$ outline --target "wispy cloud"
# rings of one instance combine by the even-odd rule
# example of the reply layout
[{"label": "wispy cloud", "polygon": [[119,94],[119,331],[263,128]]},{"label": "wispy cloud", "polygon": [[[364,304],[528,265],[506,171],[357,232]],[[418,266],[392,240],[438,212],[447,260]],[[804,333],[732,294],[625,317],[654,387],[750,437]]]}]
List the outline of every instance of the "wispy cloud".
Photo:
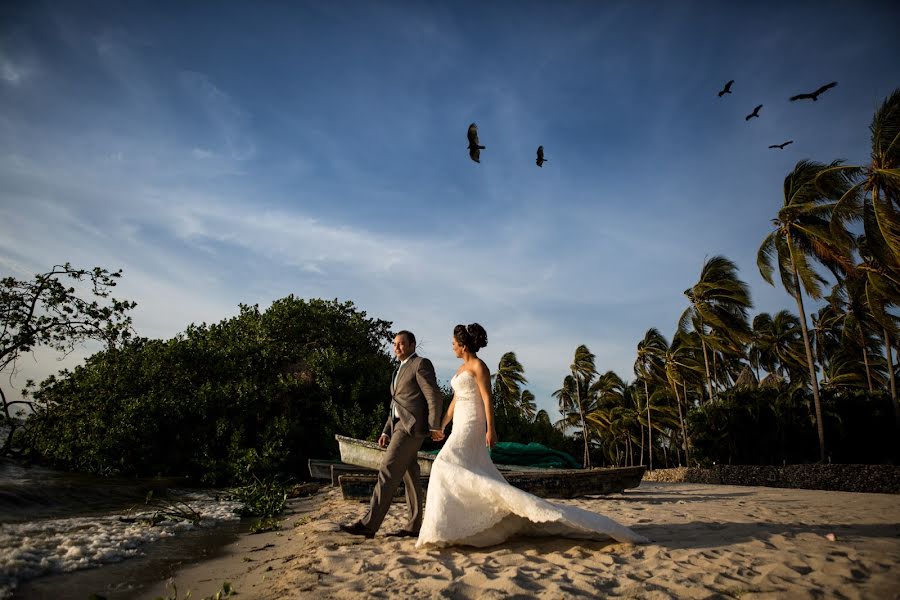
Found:
[{"label": "wispy cloud", "polygon": [[186,71],[180,74],[179,79],[187,92],[198,103],[201,110],[207,117],[213,130],[214,136],[218,138],[224,150],[232,159],[241,161],[253,158],[256,153],[256,146],[249,131],[249,116],[245,110],[241,109],[231,96],[213,83],[207,75],[198,72]]}]

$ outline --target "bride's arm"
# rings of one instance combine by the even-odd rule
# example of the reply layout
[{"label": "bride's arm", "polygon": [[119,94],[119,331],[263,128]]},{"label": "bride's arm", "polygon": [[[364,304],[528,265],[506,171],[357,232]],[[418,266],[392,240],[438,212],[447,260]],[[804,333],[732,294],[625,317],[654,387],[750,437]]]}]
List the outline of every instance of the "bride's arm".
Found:
[{"label": "bride's arm", "polygon": [[442,420],[441,425],[441,431],[444,431],[449,423],[452,422],[455,405],[456,396],[454,394],[446,412]]},{"label": "bride's arm", "polygon": [[490,375],[487,367],[480,359],[475,369],[476,381],[483,400],[485,410],[487,430],[486,433],[486,445],[492,447],[497,443],[498,439],[494,423],[494,416],[490,391]]}]

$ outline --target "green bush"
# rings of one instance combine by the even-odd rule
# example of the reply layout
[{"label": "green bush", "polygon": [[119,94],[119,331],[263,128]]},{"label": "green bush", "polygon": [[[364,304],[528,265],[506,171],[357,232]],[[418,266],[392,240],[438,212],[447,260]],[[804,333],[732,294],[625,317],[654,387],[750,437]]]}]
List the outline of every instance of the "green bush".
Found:
[{"label": "green bush", "polygon": [[256,306],[241,305],[239,315],[212,325],[193,325],[171,340],[138,339],[120,349],[98,352],[82,366],[47,379],[32,393],[37,409],[15,441],[30,457],[62,468],[104,474],[144,476],[185,476],[198,483],[217,485],[247,483],[252,474],[265,478],[280,474],[305,478],[307,458],[337,456],[335,432],[365,439],[380,430],[386,416],[386,394],[392,370],[387,345],[391,338],[390,322],[368,318],[350,302],[297,299],[288,295],[261,313]]}]

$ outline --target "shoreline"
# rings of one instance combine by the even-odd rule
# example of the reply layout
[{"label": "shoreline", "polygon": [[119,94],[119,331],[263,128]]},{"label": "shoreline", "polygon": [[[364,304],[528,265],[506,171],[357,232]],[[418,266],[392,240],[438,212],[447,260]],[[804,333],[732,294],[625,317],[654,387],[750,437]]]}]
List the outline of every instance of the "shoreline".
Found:
[{"label": "shoreline", "polygon": [[[413,538],[384,538],[404,522],[405,504],[394,503],[378,536],[371,540],[343,534],[336,525],[361,517],[367,505],[343,500],[336,488],[325,488],[313,497],[291,500],[282,516],[282,531],[243,536],[222,550],[218,557],[187,564],[173,575],[181,596],[190,590],[194,599],[215,594],[227,580],[240,597],[267,599],[285,598],[442,597],[460,598],[543,597],[579,597],[704,598],[714,596],[747,598],[802,597],[900,598],[900,508],[894,495],[777,488],[645,481],[636,489],[608,496],[559,501],[602,513],[654,540],[649,546],[635,546],[613,542],[556,538],[515,538],[492,548],[455,547],[441,550],[415,550]],[[158,581],[133,596],[138,600],[150,600],[168,592],[165,581]]]}]

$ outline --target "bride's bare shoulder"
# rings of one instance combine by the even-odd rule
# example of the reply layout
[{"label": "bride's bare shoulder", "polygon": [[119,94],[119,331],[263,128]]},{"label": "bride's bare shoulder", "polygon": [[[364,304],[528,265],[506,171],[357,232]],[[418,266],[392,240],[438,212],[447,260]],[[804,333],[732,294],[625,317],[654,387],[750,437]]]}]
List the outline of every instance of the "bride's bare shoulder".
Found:
[{"label": "bride's bare shoulder", "polygon": [[489,377],[490,373],[489,369],[482,359],[478,358],[474,363],[472,368],[473,374],[478,375],[487,374]]}]

